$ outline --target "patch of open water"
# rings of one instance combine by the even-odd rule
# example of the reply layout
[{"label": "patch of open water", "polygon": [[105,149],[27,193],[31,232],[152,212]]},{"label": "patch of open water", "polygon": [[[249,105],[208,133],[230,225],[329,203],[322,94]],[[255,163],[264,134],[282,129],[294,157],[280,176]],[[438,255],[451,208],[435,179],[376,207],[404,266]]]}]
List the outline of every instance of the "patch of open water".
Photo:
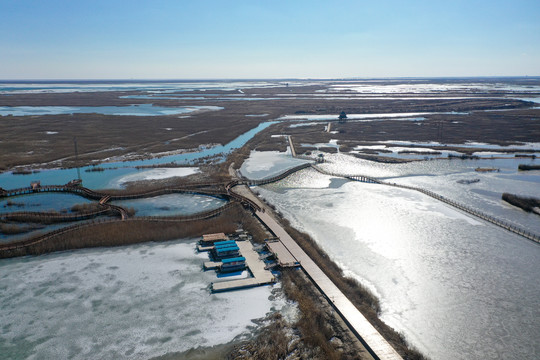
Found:
[{"label": "patch of open water", "polygon": [[0,115],[5,116],[9,115],[16,116],[39,115],[74,114],[85,113],[92,113],[109,115],[136,116],[157,116],[183,114],[191,113],[197,111],[216,111],[224,108],[216,106],[199,106],[177,107],[167,107],[155,106],[151,104],[137,104],[139,105],[119,106],[106,106],[84,107],[50,106],[18,106],[14,107],[4,106],[0,106]]},{"label": "patch of open water", "polygon": [[71,207],[77,204],[87,204],[92,202],[92,201],[78,195],[66,193],[35,193],[37,194],[32,194],[0,199],[0,213],[24,211],[41,212],[53,210],[54,211],[61,211],[63,210],[70,211]]}]

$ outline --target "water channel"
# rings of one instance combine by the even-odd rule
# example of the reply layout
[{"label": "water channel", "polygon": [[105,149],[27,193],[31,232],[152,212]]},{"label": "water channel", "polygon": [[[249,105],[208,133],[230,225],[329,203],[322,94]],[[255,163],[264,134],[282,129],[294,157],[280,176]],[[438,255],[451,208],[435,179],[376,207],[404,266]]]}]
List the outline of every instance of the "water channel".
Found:
[{"label": "water channel", "polygon": [[[100,166],[108,170],[101,172],[85,172],[92,167],[90,166],[80,168],[84,186],[93,189],[114,188],[123,182],[123,178],[136,173],[142,176],[147,172],[156,171],[154,170],[137,170],[135,166],[153,165],[174,162],[181,164],[188,164],[196,160],[209,156],[224,156],[234,149],[242,147],[248,141],[259,132],[276,123],[274,120],[261,123],[256,127],[239,136],[227,144],[210,147],[204,147],[196,151],[176,154],[143,160],[139,160],[119,162],[112,162],[100,164]],[[14,175],[10,172],[0,173],[0,187],[8,189],[28,186],[32,180],[40,180],[43,185],[65,184],[78,176],[76,169],[52,169],[50,170],[42,170],[38,173],[27,175]]]}]

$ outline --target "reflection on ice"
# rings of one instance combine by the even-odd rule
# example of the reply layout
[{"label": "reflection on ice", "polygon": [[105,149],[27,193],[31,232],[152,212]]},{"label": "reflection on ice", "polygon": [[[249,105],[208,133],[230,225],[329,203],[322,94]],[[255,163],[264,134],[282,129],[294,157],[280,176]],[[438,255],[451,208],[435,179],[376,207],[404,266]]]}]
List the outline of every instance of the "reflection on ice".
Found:
[{"label": "reflection on ice", "polygon": [[498,91],[521,92],[540,92],[540,86],[532,85],[520,85],[501,83],[480,83],[458,84],[425,84],[420,83],[398,84],[378,84],[374,83],[368,84],[342,83],[344,84],[336,84],[331,86],[330,91],[348,91],[365,94],[404,94],[411,93],[415,94],[430,93],[461,92],[466,93]]},{"label": "reflection on ice", "polygon": [[[292,222],[293,226],[310,234],[349,275],[358,279],[372,290],[381,300],[384,320],[406,336],[409,341],[427,355],[435,359],[454,359],[466,354],[468,359],[502,358],[533,359],[540,350],[538,343],[529,340],[540,336],[538,325],[539,272],[540,254],[537,244],[463,213],[418,192],[378,185],[353,182],[323,175],[312,169],[306,169],[276,183],[256,188],[260,193]],[[325,155],[327,162],[318,166],[335,173],[360,174],[382,178],[392,182],[426,188],[540,234],[539,217],[504,203],[500,194],[506,191],[524,195],[540,197],[540,174],[517,172],[517,165],[524,159],[474,160],[437,160],[398,164],[375,163],[339,153]],[[476,173],[475,167],[500,167],[499,173]],[[463,186],[458,180],[478,178],[479,182]]]},{"label": "reflection on ice", "polygon": [[506,145],[491,144],[478,142],[468,141],[462,144],[446,144],[433,141],[429,142],[398,141],[394,140],[387,140],[383,141],[377,141],[380,143],[387,144],[411,146],[441,146],[458,147],[467,148],[490,149],[506,149],[529,150],[534,150],[538,149],[540,151],[540,142],[534,142]]},{"label": "reflection on ice", "polygon": [[297,174],[278,184],[258,188],[262,195],[273,204],[298,228],[309,233],[347,273],[359,279],[378,294],[382,302],[383,318],[387,323],[405,334],[406,338],[423,352],[434,359],[456,359],[465,354],[468,359],[500,358],[533,359],[540,350],[538,343],[529,340],[538,337],[538,299],[540,295],[540,286],[538,282],[540,257],[537,244],[466,215],[420,193],[378,185],[350,182],[341,185],[339,189],[310,187],[310,177]]},{"label": "reflection on ice", "polygon": [[260,179],[279,174],[285,170],[299,165],[307,161],[291,157],[290,149],[285,152],[270,151],[266,152],[252,151],[249,158],[244,162],[240,170],[243,175],[250,179]]}]

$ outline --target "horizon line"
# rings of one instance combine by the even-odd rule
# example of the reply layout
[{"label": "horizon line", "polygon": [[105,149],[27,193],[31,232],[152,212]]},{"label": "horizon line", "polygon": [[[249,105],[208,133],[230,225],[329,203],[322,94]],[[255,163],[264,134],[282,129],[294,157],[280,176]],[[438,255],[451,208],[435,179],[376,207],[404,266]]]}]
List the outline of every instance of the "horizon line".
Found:
[{"label": "horizon line", "polygon": [[0,82],[87,82],[112,81],[117,82],[121,81],[126,82],[145,81],[143,82],[158,81],[179,81],[183,82],[192,81],[351,81],[374,80],[395,80],[440,79],[540,79],[540,75],[490,75],[484,76],[480,75],[478,76],[407,76],[385,77],[341,77],[317,78],[313,77],[299,78],[290,77],[262,78],[172,78],[45,78],[5,79],[0,79]]}]

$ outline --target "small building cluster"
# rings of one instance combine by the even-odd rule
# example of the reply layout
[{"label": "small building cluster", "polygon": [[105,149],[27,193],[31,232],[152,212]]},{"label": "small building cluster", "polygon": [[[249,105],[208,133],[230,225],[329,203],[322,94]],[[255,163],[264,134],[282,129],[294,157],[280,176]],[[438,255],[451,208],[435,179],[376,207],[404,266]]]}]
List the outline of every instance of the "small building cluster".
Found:
[{"label": "small building cluster", "polygon": [[[223,233],[207,234],[202,236],[197,247],[198,251],[207,251],[211,260],[204,263],[204,270],[214,269],[231,280],[212,282],[211,287],[212,292],[217,292],[235,290],[274,283],[276,279],[272,271],[276,268],[295,267],[300,266],[299,262],[278,238],[265,239],[265,244],[252,245],[252,236],[240,228],[235,233],[227,235]],[[247,278],[243,273],[241,279],[234,277],[244,270],[248,270]]]},{"label": "small building cluster", "polygon": [[200,241],[198,247],[198,251],[208,251],[211,259],[211,261],[205,263],[204,266],[205,270],[212,269],[216,269],[221,272],[230,272],[244,270],[246,267],[246,261],[245,257],[241,256],[240,249],[236,241],[241,241],[250,240],[249,235],[242,230],[236,230],[238,231],[234,234],[227,235],[223,233],[205,234]]},{"label": "small building cluster", "polygon": [[223,241],[214,243],[214,245],[212,249],[212,253],[214,257],[214,259],[218,260],[222,260],[231,257],[239,256],[239,248],[235,241],[231,240]]},{"label": "small building cluster", "polygon": [[235,233],[227,235],[223,233],[209,234],[203,235],[197,248],[200,251],[207,251],[211,260],[204,263],[204,270],[214,269],[225,276],[238,275],[238,271],[248,270],[248,277],[239,279],[215,282],[210,285],[213,292],[233,290],[245,288],[267,284],[275,282],[275,278],[271,271],[267,268],[263,257],[258,253],[263,248],[260,246],[255,246],[251,243],[252,237],[245,230],[239,229]]}]

